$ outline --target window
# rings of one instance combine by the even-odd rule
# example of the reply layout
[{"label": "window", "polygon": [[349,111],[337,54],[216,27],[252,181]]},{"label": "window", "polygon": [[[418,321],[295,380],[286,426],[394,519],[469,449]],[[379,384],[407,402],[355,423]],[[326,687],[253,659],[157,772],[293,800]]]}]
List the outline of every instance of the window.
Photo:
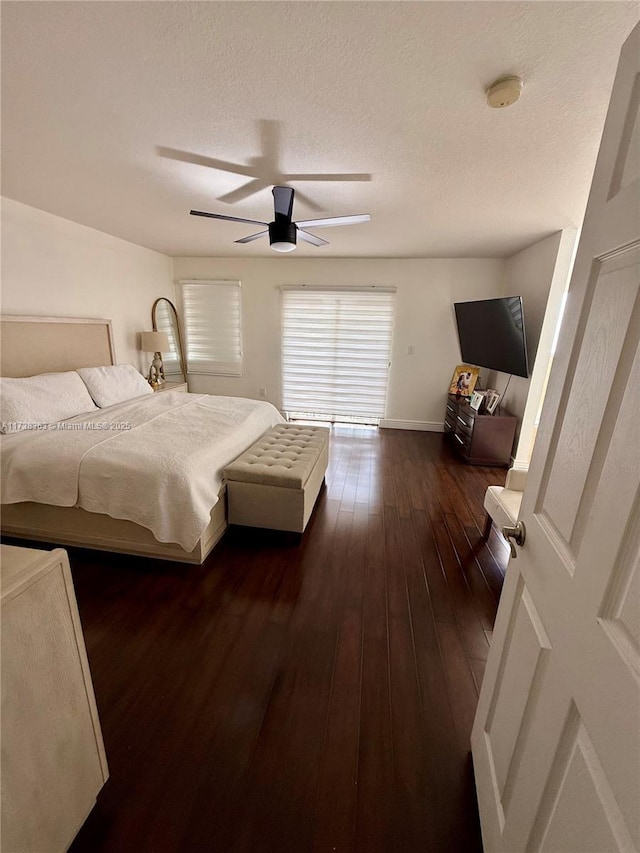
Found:
[{"label": "window", "polygon": [[378,287],[352,288],[290,287],[282,287],[282,353],[283,409],[291,418],[368,423],[377,423],[385,413],[394,311],[395,289]]},{"label": "window", "polygon": [[240,281],[219,281],[189,280],[180,282],[187,366],[188,372],[194,374],[227,375],[241,376],[242,372]]}]

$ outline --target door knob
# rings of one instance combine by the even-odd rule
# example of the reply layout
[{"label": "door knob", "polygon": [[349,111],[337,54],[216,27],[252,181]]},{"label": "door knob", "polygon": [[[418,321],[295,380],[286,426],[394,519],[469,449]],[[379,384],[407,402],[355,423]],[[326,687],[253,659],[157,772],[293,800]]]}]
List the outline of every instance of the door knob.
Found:
[{"label": "door knob", "polygon": [[522,546],[524,545],[526,538],[526,528],[524,522],[519,521],[513,526],[504,526],[502,529],[502,533],[509,545],[512,559],[517,557],[517,551],[515,545]]}]

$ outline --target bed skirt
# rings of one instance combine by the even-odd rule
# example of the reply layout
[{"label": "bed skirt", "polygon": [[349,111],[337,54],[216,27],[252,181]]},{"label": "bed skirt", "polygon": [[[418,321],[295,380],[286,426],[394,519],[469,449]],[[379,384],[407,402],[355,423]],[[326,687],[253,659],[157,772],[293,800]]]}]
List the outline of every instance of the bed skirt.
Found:
[{"label": "bed skirt", "polygon": [[94,513],[75,507],[62,507],[28,502],[2,505],[0,509],[0,528],[2,535],[59,545],[73,546],[196,564],[202,564],[227,529],[226,494],[226,485],[222,486],[218,501],[212,510],[210,522],[193,550],[187,553],[179,544],[158,542],[149,530],[130,521],[115,519],[103,514]]}]

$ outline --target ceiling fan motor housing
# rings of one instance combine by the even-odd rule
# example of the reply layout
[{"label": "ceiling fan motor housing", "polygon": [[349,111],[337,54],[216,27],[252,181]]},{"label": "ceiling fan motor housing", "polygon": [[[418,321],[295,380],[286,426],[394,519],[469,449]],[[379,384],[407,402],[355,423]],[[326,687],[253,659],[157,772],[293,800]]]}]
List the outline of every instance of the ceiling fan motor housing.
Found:
[{"label": "ceiling fan motor housing", "polygon": [[289,244],[293,250],[297,243],[297,229],[296,224],[287,218],[276,215],[276,219],[268,224],[270,245],[280,251],[287,251],[285,248],[278,249],[276,244]]},{"label": "ceiling fan motor housing", "polygon": [[263,230],[234,241],[241,244],[249,243],[261,238],[268,232],[271,249],[277,252],[286,253],[295,250],[297,243],[297,236],[299,231],[302,240],[317,247],[327,245],[327,241],[307,231],[306,227],[322,227],[352,224],[369,221],[371,217],[367,214],[333,217],[302,221],[297,223],[292,221],[294,194],[294,188],[274,185],[272,192],[274,197],[274,221],[268,223],[263,220],[255,220],[202,211],[190,210],[191,215],[261,226],[267,226],[268,231]]}]

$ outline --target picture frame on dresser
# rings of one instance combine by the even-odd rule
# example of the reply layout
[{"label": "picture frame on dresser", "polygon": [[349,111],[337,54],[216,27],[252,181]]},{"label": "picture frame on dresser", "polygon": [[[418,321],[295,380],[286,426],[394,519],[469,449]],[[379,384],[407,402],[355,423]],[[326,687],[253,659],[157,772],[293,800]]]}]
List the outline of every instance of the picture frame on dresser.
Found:
[{"label": "picture frame on dresser", "polygon": [[491,389],[487,389],[484,396],[484,409],[487,414],[493,415],[498,407],[502,396],[497,390]]},{"label": "picture frame on dresser", "polygon": [[485,398],[485,392],[481,391],[474,391],[468,404],[476,411],[480,411],[482,405]]},{"label": "picture frame on dresser", "polygon": [[466,397],[471,397],[479,378],[479,368],[471,365],[461,364],[455,367],[448,393]]}]

